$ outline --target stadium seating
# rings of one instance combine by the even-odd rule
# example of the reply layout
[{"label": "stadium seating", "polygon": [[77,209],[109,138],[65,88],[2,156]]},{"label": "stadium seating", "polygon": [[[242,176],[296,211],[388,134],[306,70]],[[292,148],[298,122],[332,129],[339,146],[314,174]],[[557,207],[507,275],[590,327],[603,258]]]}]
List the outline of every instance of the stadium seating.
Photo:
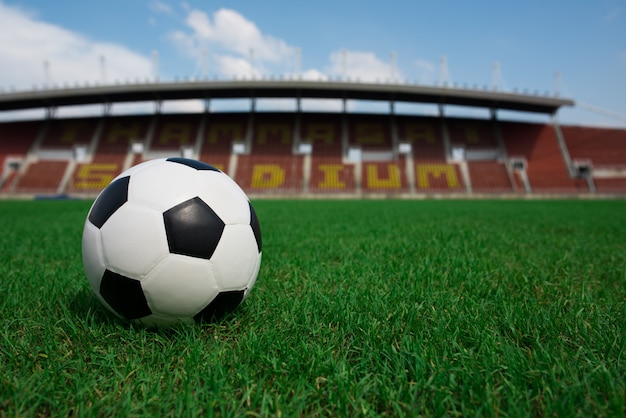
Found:
[{"label": "stadium seating", "polygon": [[402,162],[364,162],[362,165],[363,190],[366,192],[381,192],[385,193],[396,192],[406,192],[408,188],[406,173],[406,168]]},{"label": "stadium seating", "polygon": [[302,156],[294,155],[293,148],[294,127],[292,119],[273,114],[255,114],[253,122],[249,153],[238,155],[234,178],[244,190],[253,193],[299,193],[302,189]]},{"label": "stadium seating", "polygon": [[542,193],[574,193],[589,192],[586,182],[580,179],[571,178],[563,156],[560,149],[553,126],[548,124],[523,123],[519,122],[500,122],[502,135],[509,158],[521,158],[527,160],[527,176],[533,192]]},{"label": "stadium seating", "polygon": [[125,156],[121,156],[112,154],[106,154],[102,155],[96,155],[91,162],[77,164],[65,192],[72,194],[93,194],[97,193],[105,187],[121,172],[124,165]]},{"label": "stadium seating", "polygon": [[[93,140],[94,133],[97,126],[97,119],[89,118],[80,119],[51,119],[44,124],[41,138],[34,151],[39,161],[27,165],[27,170],[16,186],[16,192],[48,194],[65,193],[66,183],[74,183],[67,177],[75,167],[75,159],[86,159],[88,150]],[[81,150],[79,158],[79,147]]]},{"label": "stadium seating", "polygon": [[355,180],[354,163],[344,163],[344,147],[342,141],[342,123],[343,119],[341,115],[323,115],[302,115],[300,127],[300,138],[302,143],[311,144],[311,167],[308,191],[315,193],[353,193],[355,189]]},{"label": "stadium seating", "polygon": [[349,146],[353,146],[361,148],[364,152],[389,151],[393,148],[389,116],[371,115],[351,115],[348,127],[348,140]]},{"label": "stadium seating", "polygon": [[416,162],[429,162],[444,163],[446,160],[444,144],[441,133],[441,123],[439,118],[411,117],[397,117],[398,122],[399,142],[411,144],[413,157]]},{"label": "stadium seating", "polygon": [[452,150],[461,149],[465,160],[467,161],[468,179],[471,183],[471,191],[479,193],[509,193],[513,191],[512,180],[501,154],[496,132],[499,127],[491,120],[465,119],[455,119],[447,118],[446,123],[450,138],[450,146]]},{"label": "stadium seating", "polygon": [[16,181],[20,167],[24,164],[27,155],[41,129],[42,123],[38,122],[8,122],[0,123],[0,189],[2,193],[11,193]]},{"label": "stadium seating", "polygon": [[509,193],[513,192],[512,182],[506,167],[503,163],[496,161],[469,161],[468,168],[473,192],[482,193]]},{"label": "stadium seating", "polygon": [[617,177],[595,178],[593,180],[595,184],[596,191],[600,193],[619,194],[626,194],[626,176],[622,175],[621,177]]},{"label": "stadium seating", "polygon": [[96,152],[103,154],[117,154],[125,155],[128,151],[131,144],[136,143],[145,144],[147,135],[153,116],[123,116],[119,117],[109,117],[105,119],[103,131]]},{"label": "stadium seating", "polygon": [[48,150],[52,151],[59,150],[64,150],[73,151],[74,147],[78,145],[87,145],[91,143],[96,125],[94,119],[64,119],[60,120],[50,120],[45,133],[39,146],[39,150]]},{"label": "stadium seating", "polygon": [[460,145],[470,149],[490,149],[497,148],[498,144],[494,132],[494,126],[492,120],[469,119],[463,118],[459,119],[453,118],[448,118],[447,123],[452,146]]},{"label": "stadium seating", "polygon": [[[561,126],[564,142],[560,145],[555,127],[551,124],[421,116],[333,113],[246,113],[161,114],[41,120],[32,122],[0,122],[0,160],[2,164],[0,191],[3,195],[18,194],[60,194],[94,196],[124,169],[147,159],[185,155],[210,163],[231,175],[247,193],[268,195],[333,194],[341,196],[448,193],[521,194],[626,193],[626,129]],[[568,154],[573,166],[567,167]],[[577,172],[577,166],[589,170]]]},{"label": "stadium seating", "polygon": [[25,157],[28,152],[41,128],[43,122],[37,121],[35,122],[6,122],[0,123],[0,155],[4,158],[9,155],[13,155],[21,157]]},{"label": "stadium seating", "polygon": [[366,193],[395,193],[408,191],[406,159],[400,158],[397,147],[397,138],[394,138],[394,133],[397,129],[396,121],[387,116],[371,115],[358,115],[350,119],[348,134],[349,146],[360,150],[361,154],[360,174],[362,191]]},{"label": "stadium seating", "polygon": [[564,126],[563,132],[571,157],[575,165],[582,165],[588,167],[596,191],[600,193],[617,193],[626,191],[626,130],[618,129],[572,126]]},{"label": "stadium seating", "polygon": [[206,118],[203,137],[199,159],[212,165],[223,171],[230,173],[230,159],[232,147],[235,142],[245,148],[245,142],[247,138],[248,125],[248,115],[222,115],[208,114]]},{"label": "stadium seating", "polygon": [[156,119],[155,127],[149,142],[148,156],[176,156],[180,154],[182,148],[195,148],[202,115],[197,114],[193,115],[184,115],[172,114],[166,115],[160,114]]},{"label": "stadium seating", "polygon": [[28,163],[25,173],[17,178],[17,183],[14,187],[15,193],[40,194],[57,194],[69,163],[67,160],[42,160]]},{"label": "stadium seating", "polygon": [[147,133],[153,116],[125,116],[113,118],[109,117],[98,120],[93,120],[94,125],[98,126],[93,131],[99,133],[92,138],[91,146],[96,145],[94,153],[91,157],[90,161],[77,163],[65,192],[76,194],[91,194],[96,193],[104,187],[115,177],[127,168],[143,159],[143,153],[133,154],[131,147],[136,143],[145,146]]},{"label": "stadium seating", "polygon": [[447,161],[443,132],[442,122],[440,118],[426,117],[403,117],[397,119],[398,142],[411,144],[411,151],[412,159],[410,163],[413,167],[414,180],[413,189],[419,193],[459,193],[464,192],[466,187],[458,165]]},{"label": "stadium seating", "polygon": [[613,168],[626,168],[626,130],[622,129],[573,126],[563,126],[562,129],[568,149],[573,160],[583,160],[591,162],[594,167]]},{"label": "stadium seating", "polygon": [[463,181],[459,166],[457,164],[420,162],[415,164],[416,170],[416,190],[420,193],[434,192],[441,193],[452,193],[450,192],[460,193],[465,192],[466,187]]}]

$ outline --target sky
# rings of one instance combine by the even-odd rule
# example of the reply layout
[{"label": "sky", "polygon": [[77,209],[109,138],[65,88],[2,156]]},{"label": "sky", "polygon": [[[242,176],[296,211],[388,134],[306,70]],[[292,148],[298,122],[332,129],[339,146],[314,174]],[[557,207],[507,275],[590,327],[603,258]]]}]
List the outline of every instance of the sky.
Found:
[{"label": "sky", "polygon": [[122,0],[95,1],[91,0],[0,0],[0,92],[67,85],[106,84],[155,80],[169,81],[202,78],[300,77],[311,80],[348,79],[353,81],[417,83],[427,85],[440,85],[555,95],[576,100],[577,106],[559,111],[559,119],[563,124],[615,126],[626,127],[626,0],[529,0],[513,2],[479,0],[438,2],[414,0],[306,1]]}]

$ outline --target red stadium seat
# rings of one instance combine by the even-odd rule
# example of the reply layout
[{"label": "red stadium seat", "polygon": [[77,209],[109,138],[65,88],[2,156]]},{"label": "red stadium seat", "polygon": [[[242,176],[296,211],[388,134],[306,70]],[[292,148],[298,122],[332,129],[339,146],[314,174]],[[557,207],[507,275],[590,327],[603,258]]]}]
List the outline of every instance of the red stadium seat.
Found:
[{"label": "red stadium seat", "polygon": [[14,190],[18,193],[41,194],[56,194],[60,186],[68,165],[68,161],[52,160],[42,160],[31,163],[26,167],[26,171],[17,179],[17,183]]},{"label": "red stadium seat", "polygon": [[293,145],[294,125],[291,118],[281,115],[268,114],[264,115],[255,115],[251,138],[251,153],[238,155],[235,179],[244,190],[251,193],[300,193],[302,189],[302,156],[293,154]]},{"label": "red stadium seat", "polygon": [[[527,184],[531,193],[626,193],[626,130],[594,127],[561,126],[565,145],[574,164],[583,164],[589,169],[577,177],[570,174],[553,125],[549,124],[480,120],[398,115],[367,115],[332,113],[242,113],[222,114],[150,115],[0,123],[1,193],[66,193],[93,196],[125,169],[146,159],[180,154],[182,149],[191,149],[194,156],[232,175],[247,192],[257,194],[346,194],[467,193],[470,189],[475,193],[526,193]],[[74,161],[74,148],[82,144],[88,151],[84,160]],[[445,153],[462,148],[464,158],[450,162]],[[524,161],[522,170],[510,168],[506,159]],[[139,150],[132,149],[135,143],[142,144]]]},{"label": "red stadium seat", "polygon": [[195,147],[197,134],[200,126],[202,115],[198,114],[193,115],[182,115],[174,114],[164,115],[162,114],[157,117],[154,131],[151,138],[148,153],[157,152],[164,153],[169,153],[174,156],[178,156],[183,147]]},{"label": "red stadium seat", "polygon": [[230,160],[233,144],[238,143],[242,144],[246,141],[248,126],[248,119],[247,115],[218,115],[208,114],[206,118],[203,140],[200,151],[200,160],[212,165],[226,173],[230,173]]},{"label": "red stadium seat", "polygon": [[441,133],[441,124],[438,118],[414,117],[403,117],[398,119],[399,142],[411,144],[413,157],[417,161],[445,162],[445,154],[444,145]]},{"label": "red stadium seat", "polygon": [[10,158],[20,160],[24,160],[28,152],[32,146],[38,134],[41,130],[44,122],[39,121],[35,122],[6,122],[0,123],[0,170],[4,170],[7,159]]},{"label": "red stadium seat", "polygon": [[467,163],[473,191],[481,193],[506,193],[513,192],[513,187],[505,164],[497,161],[473,161]]},{"label": "red stadium seat", "polygon": [[40,145],[40,149],[45,150],[72,150],[77,145],[86,145],[91,143],[94,132],[97,126],[97,119],[66,119],[62,120],[51,120]]},{"label": "red stadium seat", "polygon": [[527,162],[527,174],[533,192],[548,193],[572,193],[589,191],[585,181],[571,178],[556,138],[556,134],[552,125],[511,122],[501,122],[500,127],[508,155],[513,156],[523,156]]}]

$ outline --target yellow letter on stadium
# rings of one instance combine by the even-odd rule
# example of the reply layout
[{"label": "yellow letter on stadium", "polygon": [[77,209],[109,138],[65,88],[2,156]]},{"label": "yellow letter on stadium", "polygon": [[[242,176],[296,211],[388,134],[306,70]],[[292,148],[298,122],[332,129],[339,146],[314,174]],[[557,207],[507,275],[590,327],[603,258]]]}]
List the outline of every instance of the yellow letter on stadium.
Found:
[{"label": "yellow letter on stadium", "polygon": [[419,142],[431,144],[435,143],[436,137],[432,125],[423,123],[410,123],[406,125],[406,140],[413,142]]},{"label": "yellow letter on stadium", "polygon": [[78,170],[76,173],[74,181],[74,188],[88,190],[97,190],[105,188],[113,179],[117,175],[118,169],[118,164],[112,163],[95,163],[93,164],[86,164],[80,165]]},{"label": "yellow letter on stadium", "polygon": [[251,188],[264,189],[273,189],[278,188],[283,185],[285,177],[285,172],[279,165],[273,164],[256,164],[253,168],[251,183]]},{"label": "yellow letter on stadium", "polygon": [[138,123],[133,123],[129,125],[125,125],[118,122],[112,127],[106,140],[107,143],[116,143],[121,139],[126,140],[135,139],[139,139],[143,140],[143,138],[139,138],[140,127]]},{"label": "yellow letter on stadium", "polygon": [[367,164],[367,187],[373,189],[396,189],[401,187],[401,181],[400,170],[397,164],[387,164],[387,178],[380,178],[378,170],[378,165],[374,164]]},{"label": "yellow letter on stadium", "polygon": [[480,142],[479,137],[478,131],[476,125],[472,124],[467,124],[464,128],[466,140],[468,144],[476,144]]},{"label": "yellow letter on stadium", "polygon": [[85,123],[74,122],[72,123],[68,123],[63,125],[63,132],[61,138],[62,143],[70,144],[75,142],[80,131],[81,130],[87,128]]},{"label": "yellow letter on stadium", "polygon": [[342,164],[321,164],[317,167],[323,174],[323,179],[318,183],[317,187],[321,189],[344,189],[347,185],[339,178],[339,174],[344,168]]},{"label": "yellow letter on stadium", "polygon": [[268,140],[274,143],[288,144],[291,143],[291,130],[287,124],[271,124],[260,124],[257,129],[257,137],[256,143],[260,144],[264,144],[268,142]]},{"label": "yellow letter on stadium", "polygon": [[163,126],[158,143],[162,145],[167,144],[186,144],[190,142],[191,125],[183,123],[168,123]]},{"label": "yellow letter on stadium", "polygon": [[213,144],[223,141],[231,142],[234,141],[240,141],[244,139],[243,129],[242,124],[234,123],[216,123],[210,125],[208,132],[208,143]]},{"label": "yellow letter on stadium", "polygon": [[384,128],[382,124],[374,123],[357,123],[355,127],[355,139],[358,144],[384,144],[385,140],[385,135]]},{"label": "yellow letter on stadium", "polygon": [[434,179],[438,179],[442,177],[446,178],[447,188],[458,188],[459,184],[457,174],[454,166],[447,164],[421,164],[417,166],[417,184],[418,188],[430,188],[430,176]]},{"label": "yellow letter on stadium", "polygon": [[304,135],[304,140],[309,141],[313,143],[319,142],[323,142],[327,144],[332,144],[335,136],[335,129],[333,124],[327,123],[316,123],[307,125]]}]

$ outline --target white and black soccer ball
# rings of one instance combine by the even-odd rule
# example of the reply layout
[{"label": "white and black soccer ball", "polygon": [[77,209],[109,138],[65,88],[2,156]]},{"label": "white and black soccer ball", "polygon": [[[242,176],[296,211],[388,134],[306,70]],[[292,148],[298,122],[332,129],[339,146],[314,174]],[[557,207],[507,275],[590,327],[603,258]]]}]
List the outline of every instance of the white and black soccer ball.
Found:
[{"label": "white and black soccer ball", "polygon": [[82,236],[82,255],[85,272],[93,290],[105,306],[118,316],[147,326],[172,324],[177,322],[208,321],[233,310],[247,297],[254,285],[260,268],[262,244],[258,219],[248,197],[230,177],[212,166],[196,160],[181,158],[170,158],[147,161],[128,169],[113,180],[98,196],[87,215]]}]

